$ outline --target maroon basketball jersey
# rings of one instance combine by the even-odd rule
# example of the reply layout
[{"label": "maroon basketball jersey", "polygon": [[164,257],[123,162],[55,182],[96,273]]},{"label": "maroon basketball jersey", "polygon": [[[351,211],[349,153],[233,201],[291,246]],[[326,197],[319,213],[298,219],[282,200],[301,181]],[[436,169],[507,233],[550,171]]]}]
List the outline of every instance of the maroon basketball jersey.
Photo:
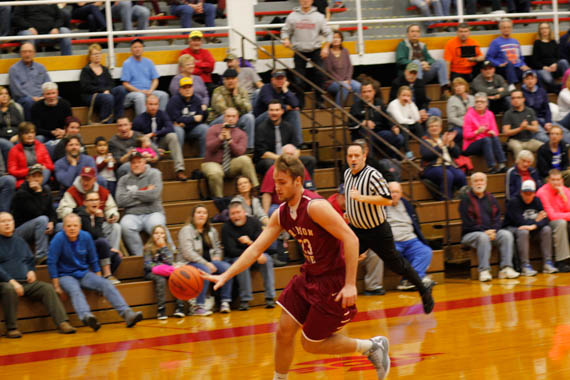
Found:
[{"label": "maroon basketball jersey", "polygon": [[279,223],[299,244],[302,248],[305,258],[305,262],[301,268],[309,275],[319,275],[345,267],[343,246],[341,242],[322,227],[311,219],[308,212],[309,203],[315,200],[327,202],[321,196],[308,190],[304,190],[299,204],[297,208],[295,219],[291,214],[291,210],[289,206],[286,202],[281,204],[279,208]]}]

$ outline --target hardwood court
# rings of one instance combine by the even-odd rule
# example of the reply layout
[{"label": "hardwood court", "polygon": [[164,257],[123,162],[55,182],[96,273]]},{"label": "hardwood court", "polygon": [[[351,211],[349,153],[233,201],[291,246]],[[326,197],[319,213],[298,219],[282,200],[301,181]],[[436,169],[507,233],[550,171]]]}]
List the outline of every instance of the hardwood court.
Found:
[{"label": "hardwood court", "polygon": [[[436,308],[432,315],[424,316],[416,294],[391,291],[385,296],[368,297],[360,296],[358,300],[359,314],[344,332],[356,337],[365,338],[379,334],[387,334],[391,341],[392,369],[388,379],[475,379],[479,380],[534,379],[570,379],[570,275],[558,274],[511,280],[496,280],[483,284],[475,281],[450,279],[435,288]],[[133,329],[127,329],[121,324],[106,324],[96,333],[81,327],[76,335],[65,336],[52,332],[25,334],[21,340],[0,339],[0,360],[2,379],[43,379],[92,378],[133,379],[272,379],[274,332],[280,309],[267,310],[258,307],[246,312],[233,311],[230,315],[215,314],[210,317],[187,317],[183,320],[171,318],[163,322],[152,319],[144,320]],[[356,353],[332,357],[307,354],[297,345],[290,379],[375,379],[375,373],[366,359]]]}]

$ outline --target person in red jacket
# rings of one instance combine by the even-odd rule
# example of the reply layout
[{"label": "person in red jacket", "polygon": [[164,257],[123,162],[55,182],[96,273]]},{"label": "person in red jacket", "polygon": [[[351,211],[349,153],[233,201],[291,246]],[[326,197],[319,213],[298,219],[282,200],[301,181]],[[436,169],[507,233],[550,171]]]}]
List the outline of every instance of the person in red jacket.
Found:
[{"label": "person in red jacket", "polygon": [[40,164],[44,166],[43,175],[43,181],[42,185],[47,183],[54,169],[54,165],[46,148],[45,145],[36,140],[36,132],[34,124],[30,122],[22,122],[18,127],[18,132],[19,142],[10,150],[8,158],[8,173],[16,178],[17,182],[15,187],[19,188],[24,181],[28,173],[30,167],[36,164]]},{"label": "person in red jacket", "polygon": [[189,47],[181,51],[180,55],[188,54],[195,58],[195,62],[194,75],[199,75],[205,83],[210,95],[216,86],[213,82],[211,74],[213,72],[215,64],[215,60],[210,52],[206,49],[202,49],[203,37],[203,33],[199,31],[192,31],[189,36]]}]

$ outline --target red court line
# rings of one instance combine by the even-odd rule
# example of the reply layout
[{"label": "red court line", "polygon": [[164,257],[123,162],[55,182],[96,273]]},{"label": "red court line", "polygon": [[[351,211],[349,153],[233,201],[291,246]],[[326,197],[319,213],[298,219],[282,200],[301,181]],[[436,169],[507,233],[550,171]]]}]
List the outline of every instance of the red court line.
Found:
[{"label": "red court line", "polygon": [[[270,323],[206,331],[132,340],[71,347],[15,354],[0,355],[0,366],[30,363],[34,362],[108,353],[130,350],[155,348],[156,347],[237,337],[271,333],[276,330],[277,322]],[[434,311],[448,311],[483,306],[566,295],[570,295],[570,286],[560,286],[509,293],[461,299],[448,301],[436,302]],[[423,314],[422,305],[418,305],[360,312],[356,316],[353,320],[354,322]]]}]

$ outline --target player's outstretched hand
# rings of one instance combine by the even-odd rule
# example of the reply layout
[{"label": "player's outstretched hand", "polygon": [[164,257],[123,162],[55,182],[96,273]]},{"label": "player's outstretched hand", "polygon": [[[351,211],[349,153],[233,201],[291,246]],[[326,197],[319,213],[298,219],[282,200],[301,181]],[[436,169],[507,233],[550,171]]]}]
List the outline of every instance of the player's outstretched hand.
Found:
[{"label": "player's outstretched hand", "polygon": [[222,275],[212,275],[201,270],[199,270],[200,274],[202,278],[211,282],[214,283],[214,290],[217,290],[223,286],[227,281]]},{"label": "player's outstretched hand", "polygon": [[357,296],[357,289],[355,285],[345,285],[337,295],[335,299],[336,302],[342,301],[342,307],[344,308],[349,307],[355,304]]}]

